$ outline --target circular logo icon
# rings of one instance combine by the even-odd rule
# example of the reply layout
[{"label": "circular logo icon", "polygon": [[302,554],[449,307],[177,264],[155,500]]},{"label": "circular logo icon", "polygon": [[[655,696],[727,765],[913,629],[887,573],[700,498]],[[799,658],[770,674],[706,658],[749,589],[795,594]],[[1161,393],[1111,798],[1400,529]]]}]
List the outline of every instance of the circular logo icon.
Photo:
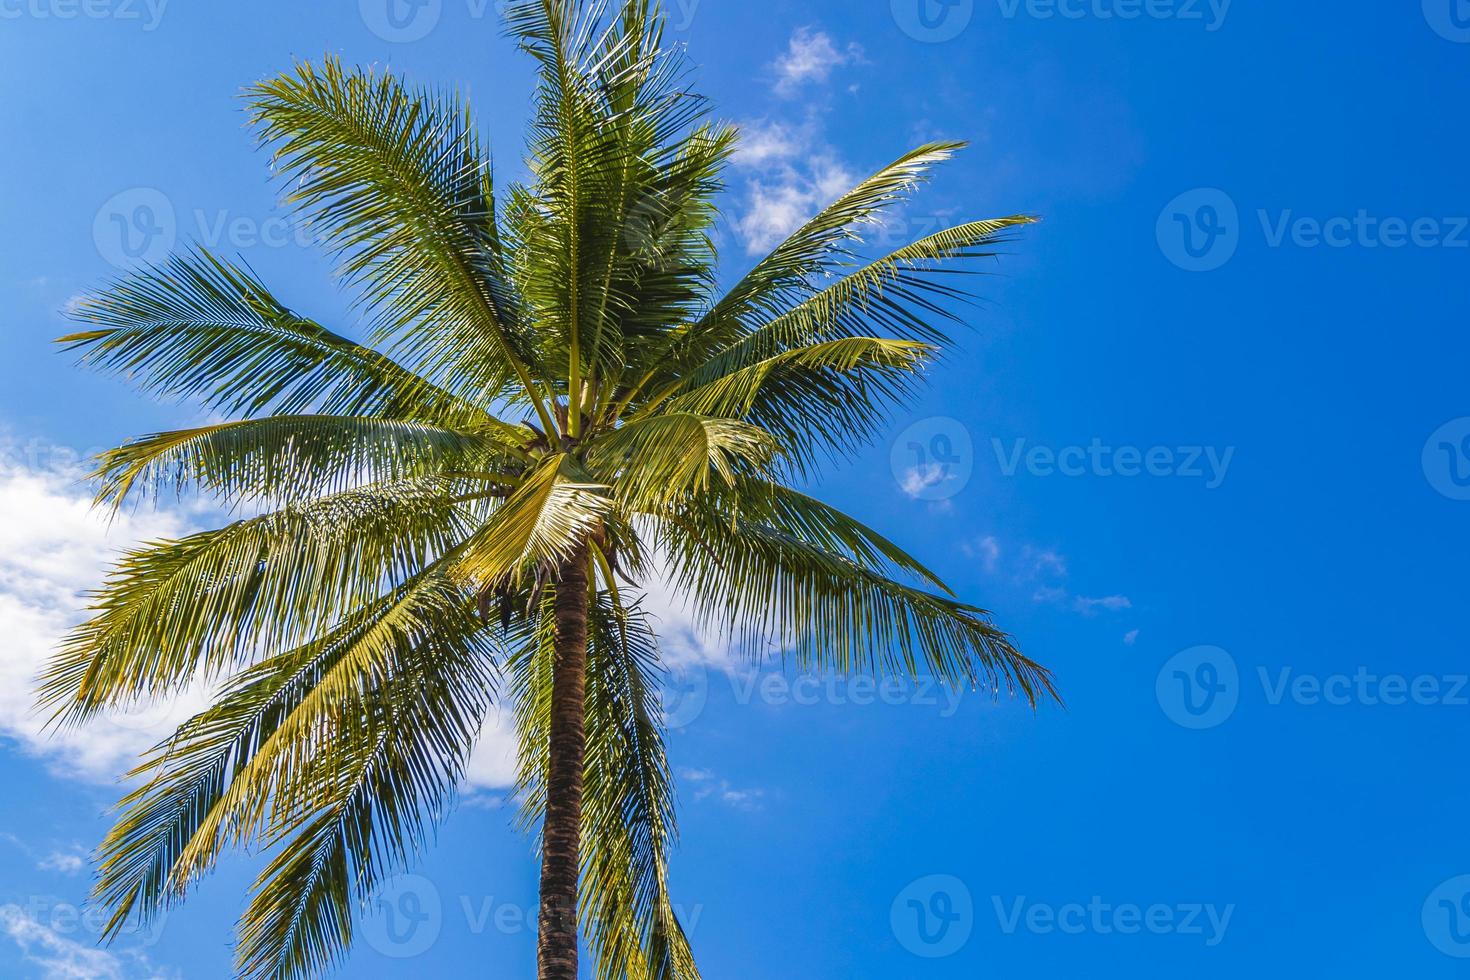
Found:
[{"label": "circular logo icon", "polygon": [[1458,43],[1470,43],[1470,0],[1423,0],[1423,9],[1427,22],[1436,33],[1448,40]]},{"label": "circular logo icon", "polygon": [[173,250],[177,237],[177,229],[174,205],[166,195],[154,188],[133,188],[113,196],[96,212],[93,229],[94,243],[101,257],[116,268],[127,270],[160,263]]},{"label": "circular logo icon", "polygon": [[1211,729],[1222,725],[1232,717],[1239,703],[1241,688],[1236,660],[1226,651],[1214,646],[1199,646],[1178,653],[1163,666],[1156,681],[1156,692],[1159,704],[1167,716],[1182,727],[1195,730]]},{"label": "circular logo icon", "polygon": [[917,956],[928,959],[944,958],[958,953],[968,943],[974,928],[974,901],[966,884],[955,876],[935,875],[917,880],[901,891],[895,899],[890,909],[890,922],[893,933],[905,949]]},{"label": "circular logo icon", "polygon": [[1462,501],[1470,500],[1470,417],[1453,420],[1440,427],[1426,442],[1422,456],[1423,470],[1428,481],[1435,490],[1447,498]]},{"label": "circular logo icon", "polygon": [[701,663],[670,668],[660,698],[666,728],[677,730],[687,728],[701,716],[708,702],[709,686],[708,670]]},{"label": "circular logo icon", "polygon": [[442,12],[443,0],[359,0],[360,14],[367,27],[380,38],[391,43],[410,43],[423,39],[438,25]]},{"label": "circular logo icon", "polygon": [[1447,956],[1460,959],[1470,959],[1470,874],[1446,881],[1430,894],[1422,909],[1422,923],[1426,936],[1434,947]]},{"label": "circular logo icon", "polygon": [[893,18],[901,30],[916,40],[925,43],[939,43],[955,39],[969,26],[974,14],[974,0],[891,0],[891,10]]},{"label": "circular logo icon", "polygon": [[379,953],[390,958],[401,959],[419,956],[433,946],[440,934],[443,921],[442,903],[437,887],[425,877],[405,874],[383,884],[370,897],[361,930],[368,944]]},{"label": "circular logo icon", "polygon": [[973,443],[968,429],[957,420],[947,417],[934,417],[917,422],[903,431],[893,443],[890,460],[894,479],[903,492],[913,499],[931,501],[948,500],[963,491],[972,477],[974,465]]},{"label": "circular logo icon", "polygon": [[1156,230],[1158,243],[1165,257],[1179,268],[1192,272],[1207,272],[1221,268],[1233,258],[1239,246],[1241,231],[1238,208],[1232,198],[1222,190],[1203,188],[1180,194],[1165,207],[1159,217]]}]

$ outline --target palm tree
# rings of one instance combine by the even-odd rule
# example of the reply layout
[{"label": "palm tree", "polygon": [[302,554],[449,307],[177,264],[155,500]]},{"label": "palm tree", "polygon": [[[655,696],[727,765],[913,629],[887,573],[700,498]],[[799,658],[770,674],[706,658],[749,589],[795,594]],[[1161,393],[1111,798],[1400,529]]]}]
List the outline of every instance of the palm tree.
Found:
[{"label": "palm tree", "polygon": [[790,663],[825,671],[932,675],[951,685],[1006,685],[1032,702],[1056,695],[1049,674],[913,558],[872,530],[792,487],[870,442],[947,342],[961,263],[987,257],[1024,216],[962,224],[864,262],[860,235],[961,144],[927,144],[883,168],[813,218],[721,295],[715,291],[714,206],[737,135],[682,86],[683,63],[662,46],[663,19],[653,0],[624,0],[616,11],[568,0],[511,3],[507,29],[540,66],[526,181],[495,198],[489,163],[459,95],[416,90],[388,73],[309,63],[248,91],[248,106],[295,205],[323,236],[370,319],[370,347],[328,330],[288,308],[250,271],[199,248],[123,276],[75,308],[87,330],[62,339],[86,364],[125,374],[152,395],[191,398],[231,421],[138,438],[98,458],[99,502],[110,507],[170,489],[201,491],[247,515],[223,528],[147,545],[122,557],[41,679],[39,700],[64,725],[201,681],[218,685],[213,703],[144,757],[101,851],[96,899],[113,914],[107,932],[160,914],[232,848],[258,844],[272,852],[239,925],[237,960],[241,977],[309,977],[342,960],[352,940],[354,910],[414,859],[451,803],[488,712],[513,704],[520,748],[519,800],[527,827],[542,826],[539,977],[574,980],[584,933],[600,978],[698,977],[667,889],[667,857],[675,835],[671,779],[662,740],[656,636],[633,594],[657,575],[722,636],[776,638]]}]

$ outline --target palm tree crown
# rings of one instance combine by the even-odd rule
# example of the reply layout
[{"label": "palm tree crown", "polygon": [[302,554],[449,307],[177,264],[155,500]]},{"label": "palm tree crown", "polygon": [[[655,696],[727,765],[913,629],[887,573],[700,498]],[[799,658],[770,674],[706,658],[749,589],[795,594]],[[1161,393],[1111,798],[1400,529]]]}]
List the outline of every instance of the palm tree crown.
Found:
[{"label": "palm tree crown", "polygon": [[123,557],[43,676],[39,700],[67,724],[204,679],[219,682],[216,701],[143,759],[102,853],[97,899],[114,913],[110,932],[172,904],[229,849],[260,842],[273,852],[239,925],[238,968],[242,977],[314,976],[346,954],[359,904],[413,859],[452,800],[477,733],[496,704],[514,705],[520,748],[520,802],[527,827],[543,826],[542,977],[575,978],[578,931],[588,938],[599,978],[698,977],[666,887],[675,816],[656,693],[660,669],[654,633],[632,594],[655,574],[722,635],[775,637],[791,661],[809,669],[933,674],[946,683],[1016,688],[1032,702],[1055,693],[1048,672],[1020,654],[984,611],[957,601],[931,572],[879,534],[794,488],[820,467],[867,446],[946,344],[964,263],[985,257],[1024,216],[961,224],[882,256],[863,257],[861,234],[960,146],[944,142],[913,150],[842,195],[724,292],[716,291],[715,204],[737,135],[683,87],[683,62],[665,48],[655,3],[512,2],[507,27],[540,68],[524,183],[497,192],[468,108],[456,94],[415,90],[388,73],[309,63],[249,90],[247,103],[295,205],[323,236],[370,319],[370,343],[360,345],[293,312],[247,269],[198,249],[116,280],[75,309],[86,330],[63,339],[89,364],[126,374],[154,395],[192,397],[232,422],[141,437],[99,458],[99,499],[110,507],[164,487],[196,488],[255,515],[211,531],[146,545]]}]

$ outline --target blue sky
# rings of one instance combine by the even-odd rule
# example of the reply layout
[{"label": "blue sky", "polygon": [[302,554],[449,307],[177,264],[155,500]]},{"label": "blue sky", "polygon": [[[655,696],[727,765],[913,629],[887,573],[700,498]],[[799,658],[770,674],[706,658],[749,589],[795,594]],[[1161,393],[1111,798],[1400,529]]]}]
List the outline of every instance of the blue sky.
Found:
[{"label": "blue sky", "polygon": [[[1067,711],[877,680],[839,684],[741,667],[662,602],[680,682],[670,701],[684,828],[673,877],[705,975],[830,978],[1464,976],[1470,951],[1470,872],[1464,744],[1470,717],[1463,562],[1470,542],[1469,203],[1463,106],[1470,91],[1470,5],[1461,0],[1319,4],[1165,0],[873,0],[850,2],[679,0],[671,18],[720,114],[747,127],[746,150],[731,173],[722,240],[731,272],[850,182],[924,139],[962,136],[975,144],[881,234],[902,238],[950,221],[1027,211],[1044,216],[994,269],[974,331],[884,443],[821,483],[820,493],[908,544],[1058,672]],[[243,255],[292,304],[327,322],[355,328],[325,258],[274,207],[275,190],[238,107],[241,86],[327,52],[468,88],[503,174],[516,173],[531,81],[527,63],[501,38],[491,2],[311,4],[125,0],[0,0],[0,227],[0,298],[8,336],[0,385],[0,781],[0,976],[118,980],[224,977],[253,862],[231,861],[156,931],[98,951],[85,854],[104,832],[124,761],[189,703],[158,707],[55,742],[37,736],[25,684],[109,552],[138,537],[177,533],[209,517],[190,505],[132,515],[105,529],[87,515],[74,458],[128,436],[194,420],[191,406],[151,404],[119,382],[79,373],[50,346],[69,299],[148,251],[192,239]],[[385,898],[400,918],[371,921],[343,977],[528,976],[533,967],[534,860],[502,803],[504,738],[491,731],[463,804],[414,876]]]}]

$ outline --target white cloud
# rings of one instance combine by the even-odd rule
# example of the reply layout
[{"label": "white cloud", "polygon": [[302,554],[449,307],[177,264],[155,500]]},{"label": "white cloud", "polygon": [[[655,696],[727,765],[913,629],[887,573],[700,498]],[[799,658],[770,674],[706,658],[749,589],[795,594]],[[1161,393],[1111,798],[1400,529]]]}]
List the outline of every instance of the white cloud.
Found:
[{"label": "white cloud", "polygon": [[730,782],[705,769],[684,769],[679,772],[680,778],[693,785],[693,797],[696,802],[714,800],[732,808],[752,812],[761,809],[765,791],[761,789],[742,789],[733,787]]},{"label": "white cloud", "polygon": [[1001,545],[994,536],[986,536],[973,543],[962,543],[962,550],[968,558],[979,558],[985,571],[989,574],[994,574],[998,569],[1002,553]]},{"label": "white cloud", "polygon": [[86,865],[86,856],[77,849],[69,852],[53,851],[38,862],[37,869],[44,871],[50,871],[68,875],[75,875],[80,873]]},{"label": "white cloud", "polygon": [[1120,595],[1114,595],[1098,598],[1079,596],[1075,598],[1074,608],[1085,615],[1094,615],[1098,610],[1117,611],[1132,609],[1132,602],[1128,597]]},{"label": "white cloud", "polygon": [[1135,645],[1141,630],[1135,629],[1125,634],[1123,640],[1124,644],[1131,647]]},{"label": "white cloud", "polygon": [[[1020,548],[1015,559],[1001,561],[1007,550],[995,536],[988,536],[975,541],[961,543],[960,549],[967,557],[980,560],[987,574],[997,575],[1003,573],[1017,584],[1032,589],[1032,601],[1062,606],[1082,615],[1092,617],[1102,611],[1119,612],[1133,608],[1133,603],[1127,596],[1118,594],[1096,597],[1075,594],[1062,583],[1069,575],[1068,561],[1064,555],[1053,549],[1026,545]],[[1130,646],[1138,635],[1136,630],[1124,639]]]},{"label": "white cloud", "polygon": [[826,82],[836,68],[863,61],[863,48],[854,42],[840,48],[826,32],[804,27],[798,29],[790,40],[787,51],[777,59],[773,66],[776,75],[775,92],[783,97],[792,95],[805,84]]},{"label": "white cloud", "polygon": [[856,175],[827,150],[819,151],[805,159],[783,159],[775,154],[775,147],[769,147],[762,151],[771,163],[760,176],[754,177],[748,183],[746,204],[743,215],[735,224],[749,254],[756,255],[768,252],[820,211],[854,186],[857,181]]},{"label": "white cloud", "polygon": [[46,925],[17,905],[0,906],[0,934],[12,941],[18,948],[24,961],[39,969],[42,980],[163,980],[172,974],[162,972],[151,964],[145,956],[135,951],[116,953],[68,938],[51,925]]},{"label": "white cloud", "polygon": [[118,514],[112,521],[93,510],[79,471],[64,453],[22,453],[9,443],[0,446],[0,511],[9,518],[0,523],[0,631],[8,640],[0,651],[0,731],[27,753],[46,759],[59,773],[110,782],[136,757],[205,703],[202,691],[190,691],[172,703],[103,718],[83,729],[46,730],[47,719],[34,709],[34,680],[70,627],[80,619],[81,592],[95,587],[117,553],[137,540],[176,536],[188,530],[184,515],[145,511]]},{"label": "white cloud", "polygon": [[762,120],[740,126],[740,142],[731,160],[739,166],[758,167],[788,162],[809,152],[814,143],[815,135],[811,125],[798,126],[778,121]]},{"label": "white cloud", "polygon": [[1023,557],[1027,565],[1027,573],[1033,577],[1044,576],[1066,577],[1068,573],[1067,563],[1065,558],[1054,550],[1049,549],[1041,550],[1028,545],[1023,552]]},{"label": "white cloud", "polygon": [[[8,640],[0,653],[0,732],[24,751],[47,761],[58,775],[112,784],[145,751],[208,703],[208,692],[200,685],[168,703],[146,705],[101,719],[82,729],[47,730],[45,717],[34,709],[35,679],[67,632],[81,617],[82,593],[97,586],[117,554],[137,541],[180,536],[191,531],[190,514],[157,512],[144,508],[109,518],[93,509],[75,455],[33,443],[22,450],[8,442],[0,444],[0,511],[10,518],[0,523],[0,629]],[[501,788],[515,783],[514,737],[510,718],[497,716],[488,721],[467,770],[467,783],[474,788]]]},{"label": "white cloud", "polygon": [[[516,781],[518,755],[513,713],[509,706],[505,706],[494,712],[482,727],[479,739],[466,767],[465,781],[470,790],[502,789],[512,787]],[[466,800],[467,805],[483,805],[487,797],[473,793]]]}]

